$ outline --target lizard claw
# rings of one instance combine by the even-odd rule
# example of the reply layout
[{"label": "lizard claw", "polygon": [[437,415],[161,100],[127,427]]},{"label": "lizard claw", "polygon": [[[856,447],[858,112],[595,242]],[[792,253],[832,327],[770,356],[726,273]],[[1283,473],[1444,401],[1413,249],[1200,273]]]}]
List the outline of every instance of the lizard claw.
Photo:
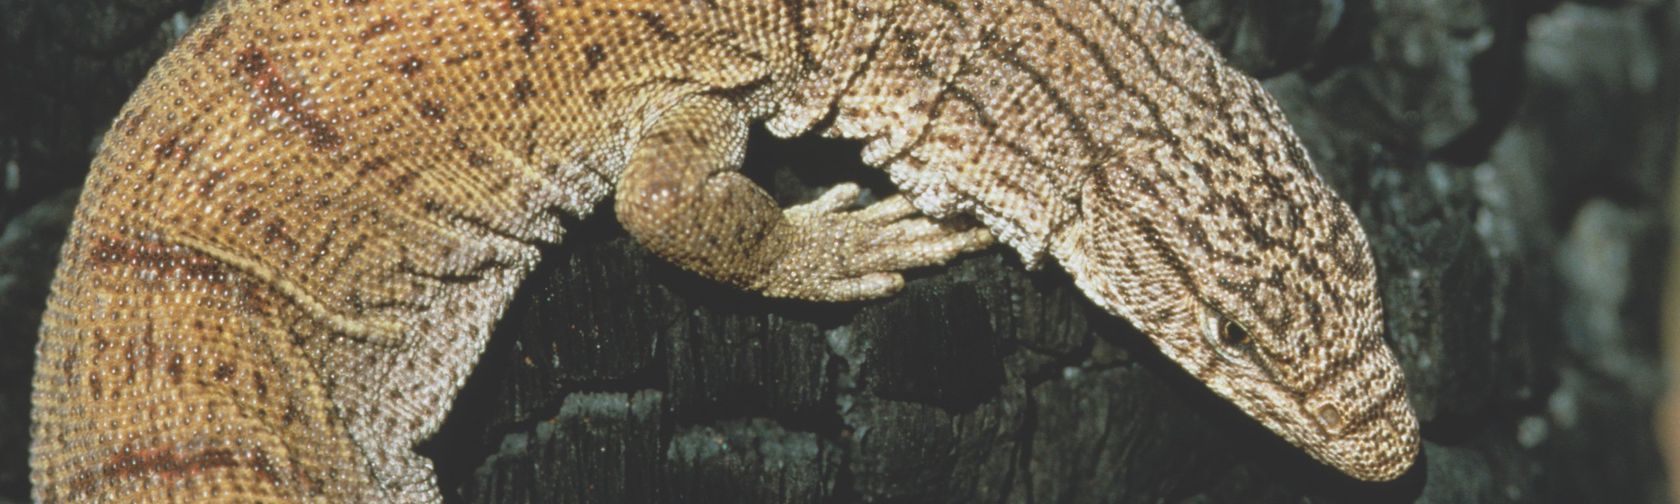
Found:
[{"label": "lizard claw", "polygon": [[777,232],[786,247],[756,286],[768,296],[830,301],[844,301],[877,298],[895,293],[904,286],[901,270],[942,264],[961,253],[983,249],[994,241],[991,232],[975,225],[936,221],[920,215],[905,197],[893,196],[858,210],[845,212],[855,201],[859,193],[858,186],[849,183],[835,186],[810,203],[790,207],[783,212],[788,222]]}]

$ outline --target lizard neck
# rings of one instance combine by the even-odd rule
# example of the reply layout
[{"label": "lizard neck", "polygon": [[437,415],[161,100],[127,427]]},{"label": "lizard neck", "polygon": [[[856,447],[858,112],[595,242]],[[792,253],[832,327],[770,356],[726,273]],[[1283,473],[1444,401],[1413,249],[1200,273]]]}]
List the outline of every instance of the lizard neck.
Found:
[{"label": "lizard neck", "polygon": [[[1266,139],[1271,132],[1290,130],[1257,83],[1223,63],[1222,58],[1182,21],[1178,6],[1170,0],[1105,2],[1054,0],[982,0],[973,2],[828,2],[813,9],[829,13],[850,12],[831,29],[813,32],[804,43],[817,51],[820,64],[792,84],[781,113],[768,120],[772,133],[795,135],[830,117],[821,130],[827,136],[866,140],[863,161],[886,170],[926,214],[975,214],[1032,267],[1052,253],[1080,227],[1081,195],[1104,169],[1109,183],[1157,187],[1185,186],[1185,198],[1213,195],[1208,177],[1222,167],[1266,163],[1281,159],[1314,175],[1295,139]],[[1198,201],[1161,201],[1166,208],[1193,208]],[[1179,173],[1185,167],[1201,173]]]}]

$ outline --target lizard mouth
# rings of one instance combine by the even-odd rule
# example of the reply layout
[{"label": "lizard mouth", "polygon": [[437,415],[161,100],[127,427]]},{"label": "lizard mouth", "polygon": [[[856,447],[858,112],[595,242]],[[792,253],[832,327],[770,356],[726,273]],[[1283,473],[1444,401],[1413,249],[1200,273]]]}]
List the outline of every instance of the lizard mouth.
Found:
[{"label": "lizard mouth", "polygon": [[[1310,392],[1290,388],[1259,346],[1262,342],[1241,324],[1204,302],[1199,328],[1202,343],[1211,349],[1196,369],[1186,366],[1214,391],[1271,431],[1315,459],[1350,476],[1364,481],[1390,481],[1409,471],[1419,449],[1418,424],[1405,397],[1401,371],[1386,347],[1360,357],[1358,366],[1326,376],[1318,390]],[[1174,355],[1175,361],[1188,362]]]}]

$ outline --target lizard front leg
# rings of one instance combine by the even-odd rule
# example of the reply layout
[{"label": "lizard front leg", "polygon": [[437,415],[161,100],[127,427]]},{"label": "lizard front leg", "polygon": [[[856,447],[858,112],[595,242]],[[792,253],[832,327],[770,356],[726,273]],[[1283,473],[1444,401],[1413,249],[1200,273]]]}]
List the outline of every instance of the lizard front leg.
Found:
[{"label": "lizard front leg", "polygon": [[737,171],[745,149],[747,118],[737,105],[720,97],[691,97],[664,114],[637,144],[617,189],[615,211],[626,230],[655,253],[701,275],[771,296],[826,301],[859,300],[891,295],[904,285],[900,270],[944,263],[959,253],[981,249],[993,242],[991,234],[983,228],[966,228],[922,218],[903,197],[891,197],[861,210],[847,211],[859,193],[854,184],[837,185],[811,203],[781,209],[765,191]]}]

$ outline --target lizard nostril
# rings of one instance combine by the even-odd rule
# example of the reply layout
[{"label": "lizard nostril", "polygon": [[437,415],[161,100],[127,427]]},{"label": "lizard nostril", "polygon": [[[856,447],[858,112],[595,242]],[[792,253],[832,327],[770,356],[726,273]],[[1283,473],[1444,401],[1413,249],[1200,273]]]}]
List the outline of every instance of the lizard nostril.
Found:
[{"label": "lizard nostril", "polygon": [[1320,423],[1328,430],[1332,432],[1339,431],[1343,426],[1345,419],[1339,410],[1332,404],[1326,403],[1318,406],[1315,413]]}]

